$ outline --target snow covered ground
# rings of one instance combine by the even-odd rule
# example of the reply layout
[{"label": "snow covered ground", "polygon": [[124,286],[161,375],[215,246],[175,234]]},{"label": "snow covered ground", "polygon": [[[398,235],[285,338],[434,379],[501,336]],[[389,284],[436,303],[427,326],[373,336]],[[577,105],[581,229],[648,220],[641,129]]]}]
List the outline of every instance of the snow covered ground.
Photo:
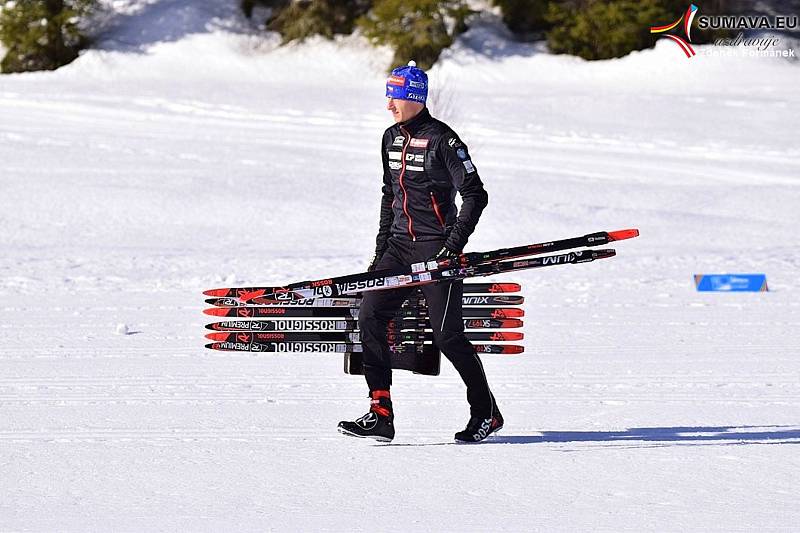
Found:
[{"label": "snow covered ground", "polygon": [[[800,519],[796,493],[800,477],[800,315],[797,240],[800,175],[798,65],[776,59],[697,57],[689,61],[669,42],[619,60],[589,63],[510,43],[488,23],[466,33],[431,73],[433,113],[450,122],[468,143],[491,198],[469,249],[478,250],[629,227],[641,228],[641,238],[620,243],[612,260],[511,276],[525,285],[527,352],[523,356],[483,358],[507,424],[501,435],[480,446],[455,446],[450,439],[468,418],[463,387],[450,366],[438,378],[396,373],[394,392],[398,437],[388,446],[337,435],[336,422],[363,414],[367,395],[362,378],[343,375],[338,355],[227,355],[204,350],[201,290],[219,285],[286,282],[362,270],[371,256],[379,200],[379,137],[391,118],[383,108],[383,69],[390,56],[354,38],[279,48],[229,19],[233,2],[159,1],[134,8],[104,35],[99,47],[58,72],[0,76],[0,496],[0,530],[595,530],[795,530]],[[757,294],[698,294],[691,275],[703,272],[767,272],[771,292]]]}]

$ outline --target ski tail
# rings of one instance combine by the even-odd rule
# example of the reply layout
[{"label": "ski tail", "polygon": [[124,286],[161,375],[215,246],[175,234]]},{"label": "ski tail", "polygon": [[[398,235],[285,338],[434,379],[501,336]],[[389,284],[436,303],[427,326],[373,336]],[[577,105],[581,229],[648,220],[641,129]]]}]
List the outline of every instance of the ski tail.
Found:
[{"label": "ski tail", "polygon": [[464,319],[464,325],[465,329],[502,329],[521,328],[523,325],[523,321],[519,319],[513,318],[511,319]]},{"label": "ski tail", "polygon": [[639,236],[639,229],[623,229],[625,230],[620,230],[608,232],[608,241],[610,242],[634,238]]},{"label": "ski tail", "polygon": [[514,355],[524,353],[524,347],[520,345],[514,345],[478,344],[474,344],[477,353],[482,354],[499,354]]}]

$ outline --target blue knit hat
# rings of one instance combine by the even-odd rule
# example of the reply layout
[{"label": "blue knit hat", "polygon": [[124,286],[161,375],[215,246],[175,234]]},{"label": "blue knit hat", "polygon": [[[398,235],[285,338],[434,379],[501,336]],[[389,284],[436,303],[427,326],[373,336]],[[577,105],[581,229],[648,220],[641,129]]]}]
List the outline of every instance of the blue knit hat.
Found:
[{"label": "blue knit hat", "polygon": [[421,69],[417,67],[415,61],[409,61],[407,66],[395,68],[392,72],[386,83],[386,97],[391,97],[397,99],[410,100],[425,104],[427,98],[428,88],[428,79],[426,73]]}]

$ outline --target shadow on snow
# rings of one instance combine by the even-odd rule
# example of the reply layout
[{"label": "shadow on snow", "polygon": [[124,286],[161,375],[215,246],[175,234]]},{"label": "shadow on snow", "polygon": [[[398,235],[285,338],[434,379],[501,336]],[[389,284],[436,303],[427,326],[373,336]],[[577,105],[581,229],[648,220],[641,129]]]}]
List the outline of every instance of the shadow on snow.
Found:
[{"label": "shadow on snow", "polygon": [[208,33],[220,29],[235,33],[250,33],[254,30],[243,14],[237,2],[219,2],[215,0],[196,0],[190,3],[183,0],[161,0],[143,5],[141,9],[129,13],[105,13],[106,19],[98,21],[102,29],[92,36],[94,41],[93,48],[107,50],[146,53],[149,46],[160,43],[178,41],[190,35]]},{"label": "shadow on snow", "polygon": [[[711,444],[729,445],[734,444],[778,444],[789,443],[800,444],[800,427],[796,426],[689,426],[685,427],[664,427],[632,428],[616,431],[546,431],[533,435],[506,435],[500,434],[493,436],[479,444],[533,444],[556,443],[643,443],[658,443],[662,446],[684,443]],[[419,446],[442,445],[461,445],[454,442],[442,443],[405,443],[383,444],[383,446]]]}]

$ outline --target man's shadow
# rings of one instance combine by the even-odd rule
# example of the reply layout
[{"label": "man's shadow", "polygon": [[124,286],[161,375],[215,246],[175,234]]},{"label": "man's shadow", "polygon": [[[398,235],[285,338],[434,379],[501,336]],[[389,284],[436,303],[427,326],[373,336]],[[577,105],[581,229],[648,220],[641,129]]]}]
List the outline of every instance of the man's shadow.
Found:
[{"label": "man's shadow", "polygon": [[[501,433],[487,439],[479,444],[505,444],[510,445],[556,443],[608,443],[627,442],[644,447],[651,446],[665,446],[685,444],[717,444],[721,445],[740,444],[800,444],[800,426],[774,426],[705,426],[632,428],[616,431],[545,431],[535,435],[505,435]],[[390,446],[414,446],[453,445],[455,442],[441,442],[439,443],[406,443],[384,444]],[[644,446],[640,443],[658,443]]]},{"label": "man's shadow", "polygon": [[583,442],[613,442],[617,441],[660,442],[734,441],[746,442],[800,439],[800,427],[796,426],[693,426],[689,427],[663,427],[633,428],[617,431],[545,431],[538,435],[525,436],[519,435],[496,436],[491,442],[510,444]]}]

